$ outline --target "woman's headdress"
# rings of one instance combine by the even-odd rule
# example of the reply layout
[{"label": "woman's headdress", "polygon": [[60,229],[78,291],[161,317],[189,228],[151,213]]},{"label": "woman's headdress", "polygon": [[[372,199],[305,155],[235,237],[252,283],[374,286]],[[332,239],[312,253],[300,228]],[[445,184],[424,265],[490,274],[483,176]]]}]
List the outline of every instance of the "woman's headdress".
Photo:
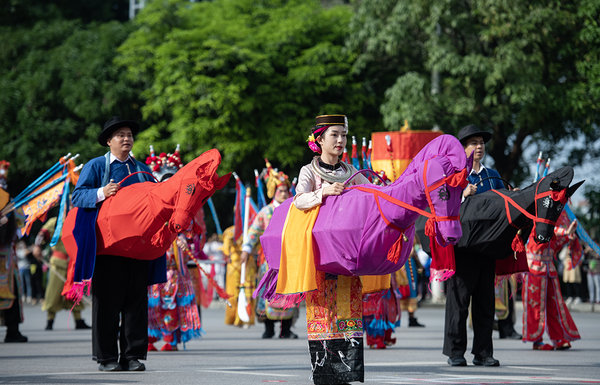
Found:
[{"label": "woman's headdress", "polygon": [[146,163],[150,168],[153,174],[160,183],[165,178],[169,177],[176,173],[183,165],[179,153],[180,145],[178,144],[174,153],[162,153],[158,156],[156,156],[153,146],[150,144],[150,156],[147,156]]},{"label": "woman's headdress", "polygon": [[321,153],[321,149],[317,141],[318,137],[322,135],[329,127],[339,125],[344,127],[347,133],[348,129],[348,121],[346,115],[321,115],[316,117],[316,122],[315,126],[311,129],[311,133],[307,139],[308,145],[312,151],[317,153]]},{"label": "woman's headdress", "polygon": [[267,190],[267,195],[270,200],[274,197],[276,189],[281,185],[285,185],[289,188],[291,185],[289,178],[286,174],[281,171],[274,170],[269,160],[265,159],[266,163],[266,172],[264,176],[265,183]]}]

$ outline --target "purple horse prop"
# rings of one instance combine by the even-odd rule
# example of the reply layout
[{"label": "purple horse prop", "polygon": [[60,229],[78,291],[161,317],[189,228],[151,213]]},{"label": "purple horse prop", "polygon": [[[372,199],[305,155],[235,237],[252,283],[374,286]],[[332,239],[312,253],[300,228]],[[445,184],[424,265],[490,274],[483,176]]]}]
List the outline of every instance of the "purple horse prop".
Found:
[{"label": "purple horse prop", "polygon": [[[317,270],[332,274],[349,276],[378,275],[388,274],[398,270],[404,265],[410,253],[414,239],[414,223],[419,215],[429,216],[428,234],[443,246],[457,243],[462,234],[459,216],[462,191],[466,184],[466,176],[470,170],[463,147],[454,136],[444,135],[433,140],[418,153],[398,180],[387,186],[363,185],[349,187],[339,196],[328,196],[321,206],[312,231],[314,262]],[[275,210],[269,225],[260,239],[269,269],[255,291],[255,296],[264,289],[263,297],[272,300],[284,293],[276,293],[276,289],[282,252],[282,235],[285,230],[287,216],[293,201],[291,197]],[[429,206],[430,212],[423,211]]]}]

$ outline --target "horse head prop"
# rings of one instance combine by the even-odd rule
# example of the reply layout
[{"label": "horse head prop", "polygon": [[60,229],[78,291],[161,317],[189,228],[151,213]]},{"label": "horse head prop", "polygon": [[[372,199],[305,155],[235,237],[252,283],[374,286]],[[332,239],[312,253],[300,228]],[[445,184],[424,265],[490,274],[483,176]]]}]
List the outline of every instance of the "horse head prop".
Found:
[{"label": "horse head prop", "polygon": [[[398,227],[413,226],[419,214],[427,218],[425,229],[425,235],[435,239],[440,246],[456,244],[461,237],[462,231],[459,219],[459,213],[463,190],[468,183],[467,176],[472,169],[473,159],[472,155],[467,158],[460,142],[451,135],[443,135],[432,141],[420,152],[416,156],[398,180],[391,185],[381,189],[400,200],[407,203],[412,200],[413,209],[400,205],[393,207],[397,202],[386,208],[385,212],[396,212],[395,218],[391,222]],[[402,206],[414,212],[407,214],[400,210]],[[397,185],[413,186],[409,188],[399,189]],[[428,213],[421,210],[424,206],[428,208]]]},{"label": "horse head prop", "polygon": [[[218,150],[213,149],[204,153],[179,170],[175,175],[166,181],[159,183],[148,182],[133,184],[120,189],[118,193],[103,202],[98,212],[96,227],[96,255],[117,255],[138,259],[153,260],[163,255],[176,237],[178,233],[188,229],[194,217],[208,198],[217,190],[222,188],[228,181],[230,174],[219,177],[216,172],[221,160]],[[63,241],[69,255],[77,255],[77,247],[72,234],[75,226],[76,208],[68,213],[63,232]]]},{"label": "horse head prop", "polygon": [[585,181],[581,181],[569,186],[574,176],[574,172],[572,167],[567,166],[555,171],[538,181],[535,185],[535,205],[534,209],[535,217],[531,218],[534,223],[534,235],[533,239],[538,243],[548,243],[554,235],[554,228],[558,219],[568,200],[574,193]]},{"label": "horse head prop", "polygon": [[533,239],[538,243],[546,243],[550,241],[553,235],[556,222],[568,199],[584,181],[569,186],[574,174],[572,167],[566,166],[551,173],[537,182],[520,190],[511,191],[503,190],[492,190],[469,197],[462,204],[460,214],[464,234],[457,247],[458,252],[467,254],[480,253],[499,260],[525,251],[525,243],[533,227]]}]

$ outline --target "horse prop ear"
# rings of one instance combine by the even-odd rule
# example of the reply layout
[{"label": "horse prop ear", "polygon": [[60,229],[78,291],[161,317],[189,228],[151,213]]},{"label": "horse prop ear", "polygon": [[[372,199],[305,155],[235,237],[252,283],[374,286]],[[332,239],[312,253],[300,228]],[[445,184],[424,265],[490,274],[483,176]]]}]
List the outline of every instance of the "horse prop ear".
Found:
[{"label": "horse prop ear", "polygon": [[471,153],[467,159],[466,165],[467,169],[467,170],[468,175],[471,171],[473,167],[473,162],[474,152],[471,152]]},{"label": "horse prop ear", "polygon": [[560,180],[558,178],[554,178],[550,183],[550,186],[551,190],[556,191],[562,190],[563,189],[560,184]]},{"label": "horse prop ear", "polygon": [[228,182],[231,176],[231,173],[228,173],[218,178],[216,182],[215,183],[215,189],[218,190],[222,189]]},{"label": "horse prop ear", "polygon": [[574,193],[585,181],[586,180],[583,180],[579,182],[567,188],[567,197],[571,197]]}]

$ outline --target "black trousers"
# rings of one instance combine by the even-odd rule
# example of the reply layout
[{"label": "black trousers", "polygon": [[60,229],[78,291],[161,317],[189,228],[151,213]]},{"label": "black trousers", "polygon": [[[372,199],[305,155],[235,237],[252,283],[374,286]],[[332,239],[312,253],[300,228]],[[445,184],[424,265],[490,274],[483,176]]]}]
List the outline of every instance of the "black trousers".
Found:
[{"label": "black trousers", "polygon": [[19,334],[19,323],[21,323],[21,313],[19,291],[16,276],[13,280],[13,285],[15,298],[12,303],[11,307],[7,308],[3,310],[0,310],[3,314],[4,322],[7,327],[7,335],[12,336]]},{"label": "black trousers", "polygon": [[146,359],[148,344],[148,306],[147,293],[148,271],[148,261],[137,260],[118,256],[97,255],[92,282],[92,341],[93,359],[101,363],[139,359]]},{"label": "black trousers", "polygon": [[472,320],[474,336],[472,350],[472,354],[484,357],[493,356],[493,347],[492,336],[495,306],[494,282],[495,278],[495,260],[484,255],[472,255],[468,256],[456,254],[456,273],[446,282],[446,298],[445,329],[443,353],[450,357],[463,356],[467,347],[467,335],[466,324],[468,316],[469,303],[472,302]]}]

